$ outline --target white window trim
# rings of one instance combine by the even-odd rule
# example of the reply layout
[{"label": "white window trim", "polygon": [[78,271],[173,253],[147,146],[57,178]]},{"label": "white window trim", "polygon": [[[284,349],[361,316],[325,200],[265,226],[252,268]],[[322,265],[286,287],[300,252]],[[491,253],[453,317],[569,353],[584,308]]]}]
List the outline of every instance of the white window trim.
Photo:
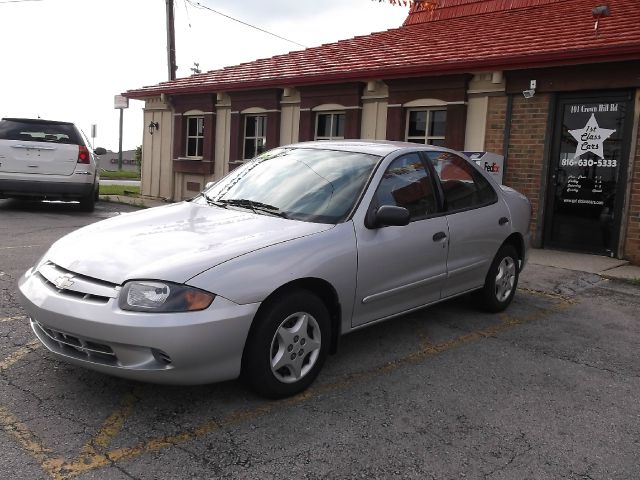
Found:
[{"label": "white window trim", "polygon": [[[203,152],[199,152],[199,155],[192,156],[188,155],[189,149],[189,139],[196,139],[196,145],[198,144],[197,139],[202,139],[202,148],[204,148],[204,115],[200,114],[185,116],[186,135],[185,148],[185,158],[194,159],[203,159]],[[201,119],[203,123],[203,135],[201,136],[198,135],[192,136],[189,135],[189,121],[192,119]]]},{"label": "white window trim", "polygon": [[345,111],[328,111],[320,110],[316,111],[315,120],[314,139],[322,141],[323,140],[343,140],[345,136],[331,136],[333,135],[325,136],[318,136],[318,131],[319,115],[331,115],[331,118],[329,131],[332,132],[333,130],[333,123],[336,115],[345,115],[345,123],[346,121],[346,116]]},{"label": "white window trim", "polygon": [[[437,140],[446,140],[446,136],[432,136],[428,135],[429,126],[431,118],[431,112],[438,111],[445,111],[446,113],[446,108],[431,107],[429,108],[413,108],[407,109],[406,114],[405,141],[409,142],[412,140],[422,140],[424,144],[431,144],[430,141]],[[425,135],[423,136],[409,136],[410,120],[411,112],[422,112],[427,111],[427,117]]]},{"label": "white window trim", "polygon": [[[255,140],[262,139],[264,147],[266,144],[266,140],[267,117],[266,113],[251,113],[243,115],[243,141],[242,150],[243,148],[242,157],[243,161],[249,159],[253,158],[258,155],[255,150],[248,158],[246,155],[246,141],[251,139]],[[247,119],[251,117],[264,117],[264,124],[263,135],[250,136],[246,136],[247,126]],[[257,141],[253,144],[257,147],[258,142]]]}]

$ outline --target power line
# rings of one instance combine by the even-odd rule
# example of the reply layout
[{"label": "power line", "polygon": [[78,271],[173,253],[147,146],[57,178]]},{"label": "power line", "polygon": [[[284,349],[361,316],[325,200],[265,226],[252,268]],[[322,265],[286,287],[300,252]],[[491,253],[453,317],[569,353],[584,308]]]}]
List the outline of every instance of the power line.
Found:
[{"label": "power line", "polygon": [[17,3],[31,2],[44,1],[42,0],[1,0],[0,3],[0,4]]},{"label": "power line", "polygon": [[304,48],[308,48],[304,45],[299,43],[276,34],[246,22],[230,16],[207,6],[191,0],[185,0],[195,8],[205,9],[231,20],[257,30],[275,37],[280,39],[294,44]]}]

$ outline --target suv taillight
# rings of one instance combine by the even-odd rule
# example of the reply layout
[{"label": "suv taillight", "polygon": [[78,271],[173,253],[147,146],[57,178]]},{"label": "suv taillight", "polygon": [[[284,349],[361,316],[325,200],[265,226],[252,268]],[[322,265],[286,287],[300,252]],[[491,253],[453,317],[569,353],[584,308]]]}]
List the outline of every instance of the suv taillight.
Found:
[{"label": "suv taillight", "polygon": [[77,163],[85,164],[89,164],[90,162],[90,155],[89,151],[86,146],[80,145],[79,148],[78,159]]}]

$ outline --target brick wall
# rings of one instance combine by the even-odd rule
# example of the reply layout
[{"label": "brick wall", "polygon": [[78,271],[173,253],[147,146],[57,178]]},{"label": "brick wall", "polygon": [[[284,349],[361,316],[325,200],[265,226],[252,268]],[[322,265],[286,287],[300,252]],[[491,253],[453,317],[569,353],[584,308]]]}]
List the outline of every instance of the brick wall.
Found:
[{"label": "brick wall", "polygon": [[624,245],[624,257],[632,262],[633,264],[640,265],[640,130],[637,139],[636,152],[630,185],[631,187],[626,234],[626,239]]},{"label": "brick wall", "polygon": [[503,155],[503,148],[505,125],[507,98],[506,96],[496,96],[488,98],[487,120],[485,136],[485,150],[494,153]]},{"label": "brick wall", "polygon": [[[549,103],[549,95],[539,94],[528,100],[521,96],[514,96],[508,156],[505,162],[506,175],[503,181],[507,185],[514,188],[527,196],[532,204],[533,214],[530,231],[535,232],[539,218],[539,206],[544,163],[545,143]],[[504,130],[506,115],[507,97],[489,97],[489,103],[485,143],[487,151],[503,154]]]}]

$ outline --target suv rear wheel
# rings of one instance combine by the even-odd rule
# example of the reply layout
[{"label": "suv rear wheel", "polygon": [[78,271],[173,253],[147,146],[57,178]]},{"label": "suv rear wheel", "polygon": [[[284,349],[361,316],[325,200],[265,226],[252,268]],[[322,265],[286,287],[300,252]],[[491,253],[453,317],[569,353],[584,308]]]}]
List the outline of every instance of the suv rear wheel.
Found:
[{"label": "suv rear wheel", "polygon": [[95,184],[94,187],[91,192],[90,192],[85,196],[80,199],[80,210],[87,212],[93,212],[95,208],[95,204],[98,197],[98,188]]}]

